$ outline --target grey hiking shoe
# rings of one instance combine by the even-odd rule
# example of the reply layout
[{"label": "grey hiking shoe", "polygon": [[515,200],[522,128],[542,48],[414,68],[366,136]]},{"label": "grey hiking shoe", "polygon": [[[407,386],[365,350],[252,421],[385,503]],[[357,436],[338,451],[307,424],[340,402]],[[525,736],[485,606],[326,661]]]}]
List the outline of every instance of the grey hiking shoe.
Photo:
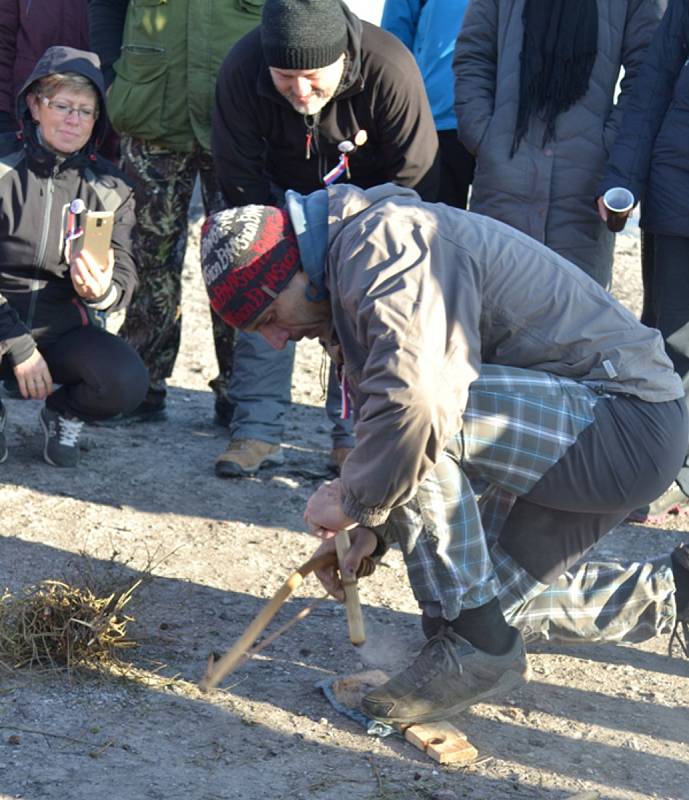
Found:
[{"label": "grey hiking shoe", "polygon": [[44,406],[40,414],[40,421],[45,435],[44,456],[45,461],[53,466],[64,467],[76,467],[79,461],[79,448],[78,441],[84,422],[78,419],[66,417]]},{"label": "grey hiking shoe", "polygon": [[4,405],[0,401],[0,463],[3,463],[8,458],[8,452],[4,430],[5,430],[7,415]]},{"label": "grey hiking shoe", "polygon": [[514,643],[506,654],[495,656],[474,648],[469,642],[447,627],[431,638],[411,665],[382,686],[365,695],[361,704],[363,712],[371,718],[388,723],[421,723],[441,720],[464,710],[473,704],[507,692],[524,683],[528,678],[528,664],[522,635],[514,628]]}]

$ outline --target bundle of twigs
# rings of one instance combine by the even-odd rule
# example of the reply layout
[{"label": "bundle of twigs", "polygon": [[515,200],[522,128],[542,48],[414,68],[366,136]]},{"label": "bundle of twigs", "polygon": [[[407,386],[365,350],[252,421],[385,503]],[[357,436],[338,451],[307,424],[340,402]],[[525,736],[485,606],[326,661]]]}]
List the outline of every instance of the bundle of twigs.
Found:
[{"label": "bundle of twigs", "polygon": [[27,587],[17,595],[6,591],[0,598],[0,659],[6,667],[13,669],[33,665],[44,667],[70,669],[81,666],[105,666],[108,662],[117,661],[117,650],[135,646],[135,642],[127,638],[126,627],[133,619],[122,612],[140,583],[139,579],[126,589],[106,596],[97,596],[91,589],[74,587],[60,581],[46,580],[38,584]]}]

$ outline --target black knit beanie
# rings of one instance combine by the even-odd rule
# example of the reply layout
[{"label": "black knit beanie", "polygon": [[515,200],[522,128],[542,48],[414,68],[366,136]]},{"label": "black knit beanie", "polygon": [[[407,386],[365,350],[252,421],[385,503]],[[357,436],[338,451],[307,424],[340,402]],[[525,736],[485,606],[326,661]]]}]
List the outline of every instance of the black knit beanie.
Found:
[{"label": "black knit beanie", "polygon": [[261,35],[265,61],[270,68],[304,70],[319,69],[335,62],[345,52],[347,44],[347,26],[341,0],[266,0],[263,9]]}]

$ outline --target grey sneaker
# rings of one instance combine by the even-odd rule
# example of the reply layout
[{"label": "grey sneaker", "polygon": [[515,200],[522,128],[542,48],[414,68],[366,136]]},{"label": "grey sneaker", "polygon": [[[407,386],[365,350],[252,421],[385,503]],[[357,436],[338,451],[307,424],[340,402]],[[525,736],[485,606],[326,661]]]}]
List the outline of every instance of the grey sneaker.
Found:
[{"label": "grey sneaker", "polygon": [[4,405],[0,401],[0,463],[3,463],[8,458],[8,452],[4,430],[5,430],[7,415]]},{"label": "grey sneaker", "polygon": [[469,642],[448,628],[441,631],[430,639],[412,664],[385,684],[368,693],[362,700],[362,709],[368,717],[388,723],[421,723],[441,720],[464,710],[473,704],[507,692],[524,683],[528,678],[528,664],[522,635],[514,628],[514,644],[505,655],[494,656],[474,648]]},{"label": "grey sneaker", "polygon": [[53,466],[64,467],[76,467],[79,461],[79,450],[78,439],[84,424],[81,420],[62,416],[57,412],[44,406],[40,414],[40,421],[45,435],[44,456],[45,461]]}]

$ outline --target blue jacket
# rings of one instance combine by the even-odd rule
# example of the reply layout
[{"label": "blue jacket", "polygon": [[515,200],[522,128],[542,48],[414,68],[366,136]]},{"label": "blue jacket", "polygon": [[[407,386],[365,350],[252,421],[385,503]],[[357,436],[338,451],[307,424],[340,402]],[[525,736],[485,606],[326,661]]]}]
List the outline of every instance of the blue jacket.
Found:
[{"label": "blue jacket", "polygon": [[638,72],[616,141],[611,151],[605,175],[597,193],[601,194],[613,186],[623,186],[630,189],[637,199],[642,201],[640,226],[651,233],[689,238],[689,0],[670,0],[666,13],[649,46],[644,64]]},{"label": "blue jacket", "polygon": [[425,86],[437,130],[456,130],[457,124],[454,108],[454,77],[452,69],[452,60],[456,41],[469,0],[386,0],[382,16],[381,27],[398,37],[412,52],[418,64]]}]

